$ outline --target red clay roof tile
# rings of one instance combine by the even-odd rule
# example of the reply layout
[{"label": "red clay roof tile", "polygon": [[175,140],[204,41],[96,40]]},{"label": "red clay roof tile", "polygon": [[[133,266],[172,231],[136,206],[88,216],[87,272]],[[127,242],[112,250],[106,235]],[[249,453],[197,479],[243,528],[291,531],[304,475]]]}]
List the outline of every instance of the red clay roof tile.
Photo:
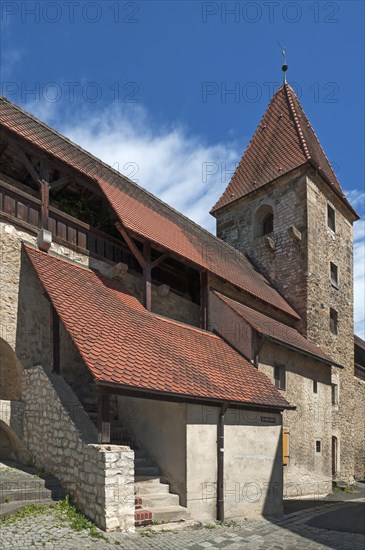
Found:
[{"label": "red clay roof tile", "polygon": [[225,303],[251,326],[254,330],[275,340],[283,343],[300,351],[310,355],[328,364],[340,366],[333,362],[330,357],[317,346],[309,341],[295,329],[265,315],[251,308],[221,294],[214,290],[214,294]]},{"label": "red clay roof tile", "polygon": [[4,98],[0,98],[0,124],[57,158],[61,158],[80,172],[95,180],[102,190],[124,226],[140,236],[146,238],[226,280],[252,295],[298,319],[300,317],[288,303],[253,266],[244,254],[236,250],[167,205],[61,135]]},{"label": "red clay roof tile", "polygon": [[263,186],[284,174],[309,163],[315,167],[331,187],[356,217],[358,217],[348,201],[312,127],[309,122],[293,90],[288,84],[284,84],[274,95],[233,175],[231,180],[223,194],[211,210],[212,214],[216,213],[219,209]]},{"label": "red clay roof tile", "polygon": [[53,305],[94,378],[99,381],[112,382],[134,389],[175,394],[179,396],[193,397],[269,407],[288,408],[288,404],[266,376],[260,372],[216,335],[171,320],[167,320],[144,309],[137,299],[123,292],[110,289],[105,283],[105,279],[94,272],[53,255],[44,253],[25,244],[25,251]]}]

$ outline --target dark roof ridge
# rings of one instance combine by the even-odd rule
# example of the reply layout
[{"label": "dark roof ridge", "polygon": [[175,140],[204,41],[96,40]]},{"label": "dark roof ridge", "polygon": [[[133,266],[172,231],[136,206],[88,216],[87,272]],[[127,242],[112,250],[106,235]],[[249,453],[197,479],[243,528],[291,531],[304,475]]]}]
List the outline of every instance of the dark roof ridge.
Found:
[{"label": "dark roof ridge", "polygon": [[345,193],[344,193],[336,175],[324,149],[323,148],[317,135],[304,110],[301,106],[297,97],[294,90],[286,83],[284,86],[288,98],[289,104],[294,116],[294,112],[296,114],[294,119],[297,127],[300,140],[304,148],[304,152],[307,156],[306,150],[308,153],[308,159],[319,171],[321,176],[326,178],[326,176],[323,172],[323,167],[316,164],[311,155],[304,136],[303,133],[300,121],[298,119],[293,101],[293,100],[290,94],[293,94],[296,100],[300,106],[306,119],[308,125],[316,140],[317,144],[330,168],[333,176],[336,182],[341,190],[341,192],[334,188],[331,182],[331,187],[337,195],[339,195],[347,200]]},{"label": "dark roof ridge", "polygon": [[298,114],[296,111],[295,107],[291,93],[295,94],[294,90],[286,83],[279,90],[283,89],[285,93],[288,103],[290,109],[293,117],[296,129],[298,134],[299,140],[303,149],[304,154],[307,160],[311,160],[311,155],[304,136],[300,123]]}]

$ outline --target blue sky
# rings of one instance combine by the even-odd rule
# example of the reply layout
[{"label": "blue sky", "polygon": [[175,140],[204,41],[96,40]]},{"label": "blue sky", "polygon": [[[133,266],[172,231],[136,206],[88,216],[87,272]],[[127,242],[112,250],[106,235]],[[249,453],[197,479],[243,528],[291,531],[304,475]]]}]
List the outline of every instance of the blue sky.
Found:
[{"label": "blue sky", "polygon": [[[283,2],[115,1],[3,1],[1,5],[1,68],[2,94],[33,113],[212,231],[215,222],[207,213],[229,181],[232,172],[267,106],[273,91],[282,81],[279,41],[287,48],[289,70],[288,77],[317,133],[342,185],[360,214],[364,215],[364,2]],[[364,337],[364,223],[360,220],[355,226],[355,268],[356,332]]]}]

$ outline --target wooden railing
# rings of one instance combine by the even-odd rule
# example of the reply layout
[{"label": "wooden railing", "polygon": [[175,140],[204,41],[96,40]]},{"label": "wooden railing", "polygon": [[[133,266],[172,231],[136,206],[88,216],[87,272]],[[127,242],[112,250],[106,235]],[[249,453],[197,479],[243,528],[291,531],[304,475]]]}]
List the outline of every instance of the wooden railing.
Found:
[{"label": "wooden railing", "polygon": [[[98,256],[114,262],[123,262],[128,264],[130,268],[135,268],[135,261],[124,243],[53,207],[49,206],[49,229],[52,233],[54,241],[77,249],[83,252]],[[41,200],[0,179],[0,216],[33,232],[38,232],[41,226]]]}]

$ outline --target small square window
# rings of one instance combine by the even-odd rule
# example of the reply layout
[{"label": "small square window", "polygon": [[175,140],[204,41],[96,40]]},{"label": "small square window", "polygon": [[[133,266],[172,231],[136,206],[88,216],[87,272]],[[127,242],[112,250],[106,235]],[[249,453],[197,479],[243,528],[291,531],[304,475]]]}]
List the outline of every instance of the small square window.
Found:
[{"label": "small square window", "polygon": [[321,440],[316,440],[315,445],[316,453],[321,453]]},{"label": "small square window", "polygon": [[334,232],[336,231],[336,221],[335,210],[329,205],[328,204],[327,211],[327,224],[330,229]]},{"label": "small square window", "polygon": [[338,405],[338,385],[336,384],[332,384],[331,387],[331,395],[332,405]]},{"label": "small square window", "polygon": [[286,388],[286,370],[285,366],[281,365],[275,365],[274,368],[274,376],[275,386],[279,389],[285,390]]},{"label": "small square window", "polygon": [[318,391],[318,384],[316,380],[313,380],[313,393],[316,393],[317,395]]},{"label": "small square window", "polygon": [[338,288],[338,269],[337,265],[332,262],[330,262],[330,276],[331,284],[337,288]]},{"label": "small square window", "polygon": [[330,330],[333,334],[337,335],[338,333],[338,315],[337,311],[332,308],[330,308]]}]

